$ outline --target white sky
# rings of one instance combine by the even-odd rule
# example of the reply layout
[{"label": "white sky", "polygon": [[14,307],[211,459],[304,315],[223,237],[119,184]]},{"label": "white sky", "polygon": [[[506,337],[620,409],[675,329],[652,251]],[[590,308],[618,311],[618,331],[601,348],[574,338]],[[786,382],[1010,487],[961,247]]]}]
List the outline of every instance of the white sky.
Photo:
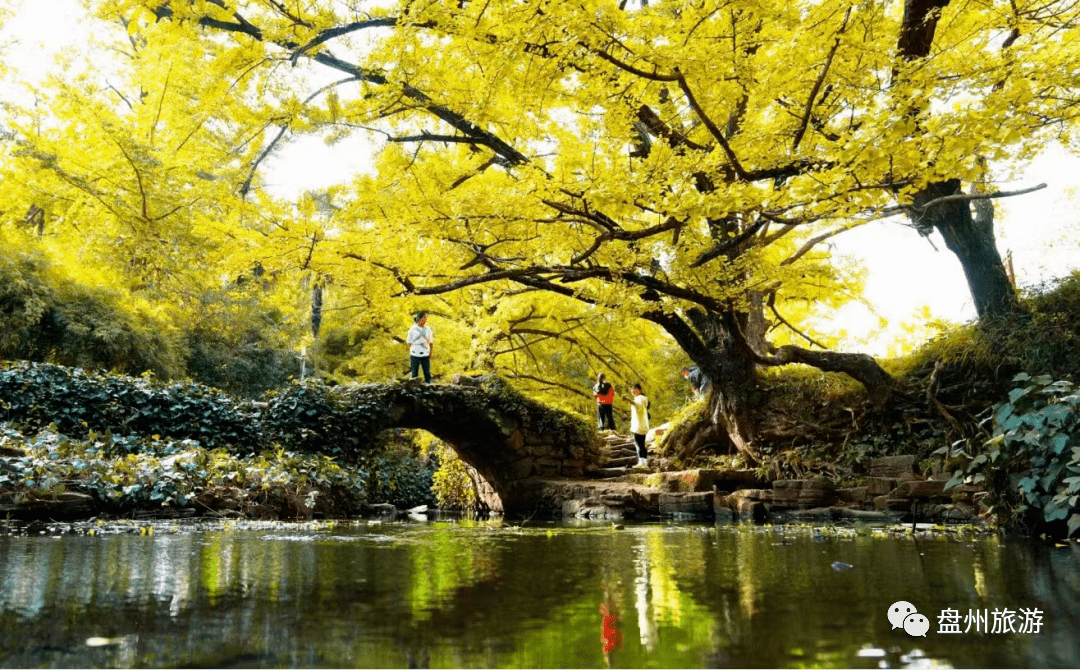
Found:
[{"label": "white sky", "polygon": [[[890,346],[904,325],[919,332],[925,323],[924,305],[933,318],[962,323],[976,316],[960,265],[936,232],[928,241],[896,219],[871,224],[834,238],[833,251],[862,259],[868,271],[865,297],[891,326],[881,333],[876,319],[864,305],[849,305],[830,318],[829,330],[843,328],[849,335],[840,348],[880,355],[890,354]],[[1011,250],[1017,281],[1024,288],[1080,268],[1080,215],[1075,210],[1080,182],[1080,158],[1059,149],[1047,152],[1024,171],[1023,181],[998,185],[1001,190],[1015,190],[1046,182],[1047,189],[1012,199],[997,200],[996,228],[998,247],[1003,257]],[[16,9],[15,17],[3,32],[0,44],[8,43],[6,62],[26,79],[39,80],[55,67],[55,57],[65,49],[76,51],[87,40],[84,11],[77,0],[0,0],[0,5]],[[333,148],[311,138],[294,141],[267,163],[265,177],[272,188],[282,196],[293,197],[306,191],[323,189],[365,169],[371,149],[351,139]]]}]

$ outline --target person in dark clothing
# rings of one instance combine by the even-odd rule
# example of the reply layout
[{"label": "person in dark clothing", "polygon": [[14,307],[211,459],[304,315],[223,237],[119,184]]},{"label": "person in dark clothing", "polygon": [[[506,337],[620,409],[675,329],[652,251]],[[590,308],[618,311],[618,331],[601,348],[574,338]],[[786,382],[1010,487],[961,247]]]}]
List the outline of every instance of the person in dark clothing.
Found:
[{"label": "person in dark clothing", "polygon": [[700,397],[706,394],[711,386],[711,379],[696,366],[692,367],[686,367],[682,368],[682,375],[690,381],[691,388],[696,397]]},{"label": "person in dark clothing", "polygon": [[613,414],[613,406],[615,390],[612,384],[606,381],[604,373],[600,373],[597,378],[597,382],[593,389],[594,394],[597,404],[597,408],[598,430],[608,429],[615,430],[615,426]]}]

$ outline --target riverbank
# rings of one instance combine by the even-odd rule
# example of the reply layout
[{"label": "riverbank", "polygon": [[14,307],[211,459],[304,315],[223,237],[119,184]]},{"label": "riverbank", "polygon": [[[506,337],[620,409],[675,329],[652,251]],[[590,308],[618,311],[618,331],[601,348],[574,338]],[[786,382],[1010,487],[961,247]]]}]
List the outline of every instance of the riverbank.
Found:
[{"label": "riverbank", "polygon": [[[387,492],[408,486],[400,471],[392,485],[388,480],[389,461],[384,456],[377,473],[340,465],[325,456],[306,456],[283,451],[240,458],[220,449],[207,449],[192,440],[91,435],[79,441],[46,429],[30,439],[10,427],[0,427],[0,516],[25,521],[78,521],[92,518],[145,520],[186,518],[280,520],[345,519],[370,515],[394,517],[436,509],[429,492],[425,498],[422,481],[411,482],[413,495],[390,497]],[[726,521],[855,520],[878,523],[919,522],[979,523],[987,513],[982,486],[962,486],[946,493],[943,480],[924,477],[917,471],[914,456],[875,458],[863,485],[843,488],[823,477],[770,481],[754,470],[698,469],[656,472],[612,467],[594,468],[590,479],[536,478],[537,516],[609,520],[667,518]],[[608,465],[617,464],[630,438],[610,434],[602,451]],[[653,457],[652,467],[669,466]]]},{"label": "riverbank", "polygon": [[[460,418],[449,441],[485,472],[459,467],[455,478],[445,472],[439,486],[496,511],[510,494],[518,516],[654,517],[683,514],[754,519],[857,516],[852,511],[902,518],[963,522],[991,518],[1007,527],[1065,537],[1080,530],[1080,396],[1071,383],[1080,367],[1080,274],[1027,302],[1028,312],[1009,323],[959,328],[903,359],[886,363],[896,380],[887,405],[874,406],[858,385],[840,375],[794,370],[768,377],[762,387],[761,462],[747,464],[737,455],[682,450],[687,444],[665,439],[652,447],[648,472],[635,471],[636,454],[625,435],[603,447],[587,422],[529,400],[497,378],[469,386],[388,384],[359,387],[303,383],[273,392],[265,402],[239,401],[195,383],[169,385],[42,364],[4,364],[0,418],[11,421],[0,436],[0,514],[38,518],[98,515],[207,515],[284,519],[357,516],[371,503],[393,504],[397,510],[432,503],[432,477],[387,475],[392,465],[363,461],[379,455],[378,437],[400,423],[440,432],[448,415]],[[680,420],[691,423],[700,403],[687,407]],[[682,489],[682,479],[700,482]]]},{"label": "riverbank", "polygon": [[[862,488],[874,476],[870,469],[876,458],[913,456],[915,472],[929,481],[945,480],[948,494],[958,485],[976,484],[990,495],[983,498],[989,514],[1002,526],[1036,535],[1068,536],[1080,532],[1080,397],[1074,383],[1080,379],[1080,272],[1024,296],[1022,312],[997,321],[956,327],[900,358],[879,361],[894,378],[891,394],[884,404],[874,404],[859,384],[844,376],[796,367],[766,372],[755,409],[762,421],[757,463],[747,464],[742,457],[687,440],[663,440],[658,453],[676,469],[736,469],[754,466],[772,481],[827,479],[837,490]],[[678,419],[686,424],[703,423],[704,402],[686,407]],[[876,498],[888,493],[880,483],[869,495]],[[892,496],[895,506],[904,497]]]}]

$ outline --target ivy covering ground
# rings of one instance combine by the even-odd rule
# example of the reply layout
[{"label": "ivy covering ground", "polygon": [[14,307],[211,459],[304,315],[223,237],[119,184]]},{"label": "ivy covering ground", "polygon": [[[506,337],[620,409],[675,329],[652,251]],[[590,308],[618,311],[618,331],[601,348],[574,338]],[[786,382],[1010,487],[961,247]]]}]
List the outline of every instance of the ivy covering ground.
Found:
[{"label": "ivy covering ground", "polygon": [[366,499],[366,474],[362,471],[344,468],[328,457],[299,455],[282,449],[242,458],[220,448],[207,448],[195,440],[89,433],[86,438],[73,438],[48,428],[29,438],[7,424],[0,424],[0,446],[6,455],[0,458],[0,504],[17,505],[31,501],[56,500],[69,491],[91,495],[100,513],[118,513],[136,510],[195,508],[199,512],[230,512],[259,517],[305,518],[312,515],[341,516],[357,511]]},{"label": "ivy covering ground", "polygon": [[194,509],[199,513],[233,513],[286,518],[359,514],[364,503],[390,503],[403,508],[437,503],[431,491],[434,463],[418,457],[418,448],[407,435],[384,436],[371,432],[379,410],[370,403],[351,403],[323,383],[308,380],[268,393],[264,402],[240,401],[209,387],[193,383],[158,384],[148,377],[130,378],[53,365],[21,361],[0,364],[0,448],[0,505],[18,505],[29,501],[56,500],[68,491],[92,495],[99,512],[119,514],[135,510]]}]

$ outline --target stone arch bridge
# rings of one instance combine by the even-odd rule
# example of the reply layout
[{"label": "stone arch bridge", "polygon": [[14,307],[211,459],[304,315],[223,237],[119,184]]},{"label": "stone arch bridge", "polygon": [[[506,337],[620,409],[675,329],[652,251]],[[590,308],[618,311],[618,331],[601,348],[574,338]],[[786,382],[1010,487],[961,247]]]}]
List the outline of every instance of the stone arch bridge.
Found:
[{"label": "stone arch bridge", "polygon": [[295,451],[319,452],[346,458],[364,453],[378,434],[390,428],[424,429],[450,444],[471,469],[479,498],[489,509],[515,515],[559,513],[559,503],[543,480],[583,478],[599,461],[601,441],[589,423],[521,395],[498,376],[455,377],[455,385],[400,383],[331,386],[315,383],[296,384],[270,394],[266,402],[239,401],[210,388],[192,383],[157,384],[145,379],[102,374],[75,368],[20,361],[0,364],[0,419],[32,429],[53,425],[60,431],[78,435],[88,430],[124,435],[161,435],[179,439],[195,439],[208,446],[229,448],[244,455],[276,443]]},{"label": "stone arch bridge", "polygon": [[453,385],[380,384],[336,387],[335,392],[344,405],[370,423],[367,429],[372,435],[389,428],[423,429],[451,445],[470,469],[479,499],[491,510],[516,515],[549,514],[560,510],[561,500],[550,499],[543,480],[583,478],[599,462],[601,441],[591,423],[525,397],[496,376],[465,378],[458,376]]}]

